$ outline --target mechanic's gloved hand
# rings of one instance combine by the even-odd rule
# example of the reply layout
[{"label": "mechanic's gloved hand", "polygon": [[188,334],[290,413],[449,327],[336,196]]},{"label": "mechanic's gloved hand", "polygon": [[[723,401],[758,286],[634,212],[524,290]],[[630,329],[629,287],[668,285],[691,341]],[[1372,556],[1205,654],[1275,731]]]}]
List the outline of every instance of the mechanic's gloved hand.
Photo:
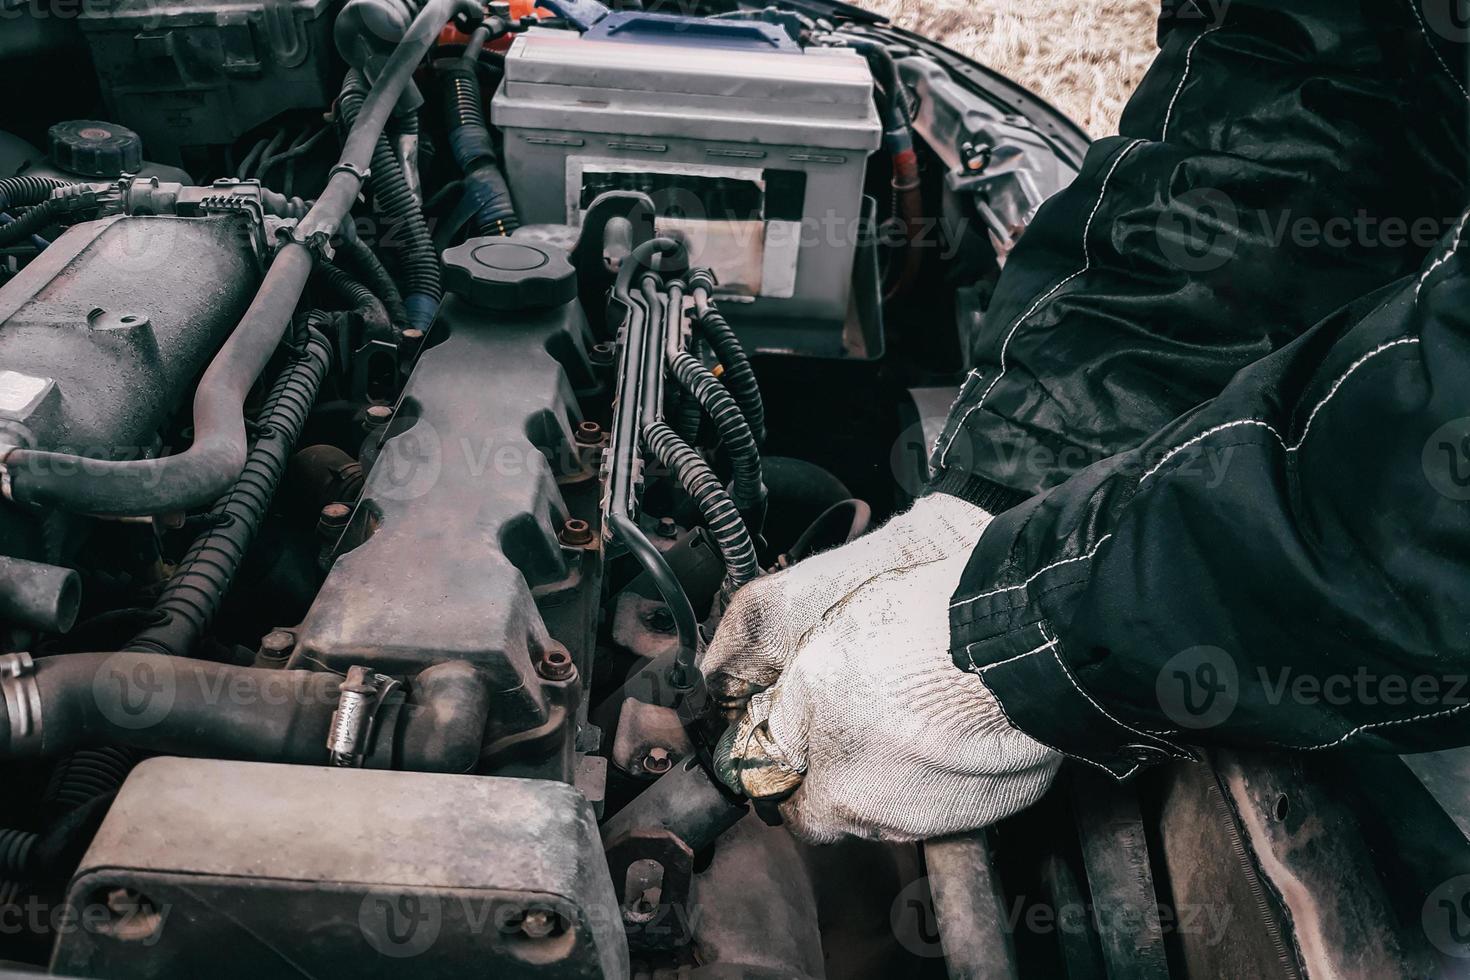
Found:
[{"label": "mechanic's gloved hand", "polygon": [[990,515],[955,497],[935,493],[873,534],[751,583],[737,593],[701,663],[713,695],[729,710],[748,708],[722,742],[715,761],[727,783],[756,798],[790,795],[780,810],[796,834],[815,843],[850,835],[896,840],[922,839],[981,827],[1033,803],[1049,786],[1061,757],[1011,726],[981,679],[954,668],[949,655],[948,603]]}]

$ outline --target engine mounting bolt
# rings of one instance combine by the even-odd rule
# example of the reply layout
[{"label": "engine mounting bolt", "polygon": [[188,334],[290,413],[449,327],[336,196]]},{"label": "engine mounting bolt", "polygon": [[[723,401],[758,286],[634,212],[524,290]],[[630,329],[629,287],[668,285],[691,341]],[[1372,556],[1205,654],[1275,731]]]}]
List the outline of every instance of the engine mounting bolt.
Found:
[{"label": "engine mounting bolt", "polygon": [[659,518],[656,528],[656,534],[661,537],[671,539],[677,537],[678,531],[678,526],[674,518],[667,516]]},{"label": "engine mounting bolt", "polygon": [[273,630],[265,635],[261,641],[260,648],[262,652],[283,656],[290,651],[294,645],[295,639],[291,632],[284,630]]},{"label": "engine mounting bolt", "polygon": [[666,748],[656,746],[649,750],[642,763],[644,770],[652,774],[660,775],[669,771],[674,761]]},{"label": "engine mounting bolt", "polygon": [[585,420],[578,423],[575,434],[576,442],[582,445],[596,445],[602,441],[602,428],[596,421]]},{"label": "engine mounting bolt", "polygon": [[257,652],[252,664],[254,667],[275,669],[285,666],[294,648],[295,638],[293,633],[287,630],[273,630],[262,638]]},{"label": "engine mounting bolt", "polygon": [[591,528],[587,521],[575,518],[568,518],[563,523],[558,536],[564,545],[580,547],[590,544],[593,539]]},{"label": "engine mounting bolt", "polygon": [[562,681],[570,679],[575,673],[575,666],[570,655],[566,650],[558,648],[551,648],[543,653],[538,664],[538,673],[547,680]]},{"label": "engine mounting bolt", "polygon": [[414,328],[406,328],[400,332],[400,344],[401,352],[410,356],[417,353],[425,337],[425,333],[422,329]]},{"label": "engine mounting bolt", "polygon": [[593,362],[600,364],[609,364],[613,362],[614,358],[614,349],[612,345],[607,343],[597,343],[590,350],[590,357]]}]

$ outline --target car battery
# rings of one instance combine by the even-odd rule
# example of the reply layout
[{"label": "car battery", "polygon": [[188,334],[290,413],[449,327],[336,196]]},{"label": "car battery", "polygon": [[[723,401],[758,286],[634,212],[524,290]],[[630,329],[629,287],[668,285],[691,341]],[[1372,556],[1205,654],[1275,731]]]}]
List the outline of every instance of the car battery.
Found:
[{"label": "car battery", "polygon": [[521,222],[578,225],[589,204],[605,190],[641,190],[655,201],[658,231],[688,242],[693,264],[715,270],[728,317],[738,325],[774,318],[829,332],[839,331],[848,312],[856,257],[864,229],[863,187],[867,158],[882,142],[870,70],[861,55],[843,48],[801,48],[771,25],[630,13],[609,15],[584,35],[539,27],[517,38],[507,54],[504,79],[492,103],[492,121],[504,132],[504,163]]}]

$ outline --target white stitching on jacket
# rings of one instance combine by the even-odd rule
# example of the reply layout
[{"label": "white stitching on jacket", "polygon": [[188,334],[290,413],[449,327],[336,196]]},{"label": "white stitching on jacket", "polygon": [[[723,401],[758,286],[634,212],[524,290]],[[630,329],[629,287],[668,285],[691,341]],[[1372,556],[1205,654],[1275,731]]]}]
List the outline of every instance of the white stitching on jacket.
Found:
[{"label": "white stitching on jacket", "polygon": [[[1136,764],[1120,775],[1101,763],[1085,757],[1066,752],[1027,733],[1011,718],[1002,700],[992,692],[992,696],[1006,721],[1014,728],[1045,747],[1063,756],[1083,762],[1096,768],[1119,781],[1125,780],[1139,770],[1142,764]],[[975,674],[983,679],[984,671],[1010,663],[1055,646],[1056,640],[1048,638],[1047,642],[1025,653],[982,667],[975,667],[973,655],[969,654]],[[1037,623],[1038,629],[1045,638],[1046,631]]]},{"label": "white stitching on jacket", "polygon": [[[982,674],[986,670],[1019,660],[1052,647],[1057,643],[1054,639],[1047,638],[1047,642],[1024,653],[1013,656],[1004,660],[982,666],[976,664],[972,649],[967,647],[967,655],[972,666],[978,674]],[[1043,637],[1046,637],[1045,631],[1041,630]]]},{"label": "white stitching on jacket", "polygon": [[1462,235],[1466,225],[1466,221],[1470,216],[1470,209],[1467,209],[1461,216],[1451,243],[1444,253],[1434,260],[1421,274],[1416,282],[1414,292],[1416,303],[1420,292],[1430,275],[1453,256],[1461,244]]},{"label": "white stitching on jacket", "polygon": [[1138,487],[1176,455],[1191,446],[1220,431],[1242,426],[1255,426],[1269,430],[1285,450],[1287,443],[1271,423],[1256,419],[1241,419],[1211,427],[1170,450],[1152,467],[1144,473],[1138,482]]},{"label": "white stitching on jacket", "polygon": [[1120,162],[1146,140],[1135,139],[1119,152],[1101,183],[1098,196],[1083,229],[1081,241],[1084,259],[1083,266],[1058,282],[1032,304],[1012,325],[1003,341],[999,357],[1000,371],[987,387],[976,403],[966,410],[957,423],[939,458],[939,469],[946,466],[949,452],[971,414],[982,407],[986,398],[1006,372],[1006,352],[1012,338],[1023,323],[1068,283],[1091,270],[1091,256],[1088,240],[1092,223],[1101,206],[1109,183]]},{"label": "white stitching on jacket", "polygon": [[1038,624],[1042,635],[1050,640],[1053,655],[1069,683],[1100,713],[1108,720],[1131,733],[1147,740],[1156,737],[1124,723],[1106,710],[1080,685],[1059,653],[1059,646],[1056,639],[1049,636],[1044,626]]},{"label": "white stitching on jacket", "polygon": [[1001,593],[1023,589],[1030,585],[1037,578],[1049,571],[1063,565],[1087,560],[1093,557],[1099,548],[1113,535],[1109,532],[1098,539],[1087,553],[1070,558],[1060,560],[1043,567],[1018,584],[997,588],[951,604],[950,609],[954,609],[977,600]]},{"label": "white stitching on jacket", "polygon": [[1402,337],[1384,343],[1363,355],[1352,364],[1342,375],[1338,377],[1325,396],[1317,403],[1309,414],[1299,438],[1294,445],[1287,447],[1286,452],[1296,452],[1305,441],[1312,423],[1318,413],[1336,393],[1349,376],[1370,359],[1380,353],[1393,347],[1406,344],[1418,344],[1421,339],[1417,337]]},{"label": "white stitching on jacket", "polygon": [[1425,42],[1436,60],[1463,96],[1470,99],[1470,94],[1462,84],[1456,74],[1445,61],[1430,39],[1429,32],[1416,0],[1406,0],[1424,36]]},{"label": "white stitching on jacket", "polygon": [[1221,28],[1224,24],[1219,24],[1205,30],[1193,40],[1187,48],[1183,70],[1179,81],[1168,105],[1160,136],[1160,141],[1166,141],[1168,128],[1175,105],[1180,96],[1185,85],[1191,69],[1191,63],[1195,48],[1203,39]]},{"label": "white stitching on jacket", "polygon": [[1451,715],[1470,707],[1470,702],[1460,705],[1406,718],[1391,719],[1359,725],[1333,741],[1312,746],[1296,746],[1279,743],[1280,747],[1296,751],[1315,751],[1335,747],[1365,730],[1407,724]]}]

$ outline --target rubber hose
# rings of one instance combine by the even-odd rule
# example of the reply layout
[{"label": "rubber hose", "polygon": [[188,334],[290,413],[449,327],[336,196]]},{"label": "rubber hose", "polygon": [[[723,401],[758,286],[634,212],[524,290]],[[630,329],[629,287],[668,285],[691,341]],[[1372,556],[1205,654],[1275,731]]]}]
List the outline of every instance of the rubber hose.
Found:
[{"label": "rubber hose", "polygon": [[54,190],[71,185],[76,181],[51,177],[24,175],[0,178],[0,212],[13,208],[37,205],[47,200]]},{"label": "rubber hose", "polygon": [[13,829],[0,829],[0,876],[15,878],[22,878],[30,872],[34,850],[40,838],[36,833]]},{"label": "rubber hose", "polygon": [[79,750],[62,760],[53,772],[44,797],[45,808],[48,818],[53,819],[65,815],[95,799],[119,789],[139,758],[139,754],[123,746],[100,746]]},{"label": "rubber hose", "polygon": [[725,587],[727,594],[759,576],[760,570],[750,533],[735,504],[707,463],[664,422],[654,421],[643,427],[644,442],[661,464],[669,468],[696,504],[725,561],[727,574]]},{"label": "rubber hose", "polygon": [[[321,281],[348,304],[353,312],[359,316],[366,326],[368,335],[385,339],[393,336],[392,324],[384,304],[369,287],[332,262],[321,260],[317,265],[316,272]],[[340,352],[343,362],[347,361],[350,351],[344,349]]]},{"label": "rubber hose", "polygon": [[681,386],[697,400],[714,424],[731,462],[733,478],[731,496],[737,508],[744,512],[760,507],[765,497],[760,454],[750,427],[735,400],[708,369],[688,353],[680,351],[669,356],[669,369]]},{"label": "rubber hose", "polygon": [[[404,300],[409,326],[426,331],[435,315],[443,294],[439,262],[421,205],[412,193],[397,155],[385,135],[380,135],[372,150],[369,182],[377,206],[389,228],[402,233],[405,243],[403,270],[406,285]],[[339,102],[344,120],[350,125],[355,122],[368,89],[366,80],[360,71],[353,69],[347,72]]]},{"label": "rubber hose", "polygon": [[48,199],[30,208],[8,224],[0,225],[0,247],[10,246],[55,223],[64,213],[61,202]]},{"label": "rubber hose", "polygon": [[500,168],[490,131],[485,122],[479,79],[473,62],[462,61],[455,63],[445,70],[448,126],[451,152],[464,174],[465,195],[473,201],[475,210],[472,218],[476,233],[483,236],[506,236],[520,226],[506,179]]},{"label": "rubber hose", "polygon": [[199,536],[166,585],[155,607],[161,618],[135,636],[126,649],[187,656],[213,620],[263,520],[331,362],[332,350],[328,340],[314,329],[309,331],[303,352],[282,371],[258,419],[260,434],[249,452],[245,465],[231,492],[218,502],[210,515],[216,525]]},{"label": "rubber hose", "polygon": [[700,336],[710,345],[723,369],[723,379],[742,411],[758,446],[764,445],[766,435],[763,399],[752,367],[742,344],[733,329],[715,306],[712,298],[713,280],[707,271],[699,270],[688,277],[695,306],[694,325]]},{"label": "rubber hose", "polygon": [[[13,744],[15,726],[6,701],[0,698],[0,758],[62,755],[95,742],[122,744],[146,751],[202,757],[324,765],[329,760],[326,740],[339,700],[342,676],[324,671],[245,667],[142,652],[70,653],[36,659],[31,674],[5,683],[26,685],[21,693],[32,707],[30,721],[41,734],[40,740]],[[408,700],[383,706],[372,748],[372,767],[434,772],[468,772],[479,758],[490,707],[489,678],[465,661],[449,661],[426,669],[410,679]],[[141,705],[152,723],[142,726],[118,706]]]},{"label": "rubber hose", "polygon": [[[688,392],[681,392],[678,398],[673,426],[680,437],[693,446],[700,446],[705,414],[704,409],[697,398]],[[700,345],[697,338],[691,338],[689,349],[690,355],[698,361]]]},{"label": "rubber hose", "polygon": [[48,505],[100,516],[152,514],[208,505],[226,491],[243,469],[248,448],[243,413],[246,397],[285,333],[311,273],[318,249],[335,237],[357,199],[375,147],[392,110],[420,60],[436,40],[442,25],[458,13],[477,18],[483,14],[475,0],[427,0],[363,103],[322,192],[295,230],[295,237],[281,245],[251,305],[201,377],[193,403],[194,442],[186,452],[159,459],[108,461],[14,447],[0,448],[0,477],[8,477],[7,497],[15,502]]},{"label": "rubber hose", "polygon": [[360,274],[363,281],[371,288],[383,305],[396,334],[409,324],[403,298],[391,275],[371,247],[355,237],[343,239],[337,252]]}]

